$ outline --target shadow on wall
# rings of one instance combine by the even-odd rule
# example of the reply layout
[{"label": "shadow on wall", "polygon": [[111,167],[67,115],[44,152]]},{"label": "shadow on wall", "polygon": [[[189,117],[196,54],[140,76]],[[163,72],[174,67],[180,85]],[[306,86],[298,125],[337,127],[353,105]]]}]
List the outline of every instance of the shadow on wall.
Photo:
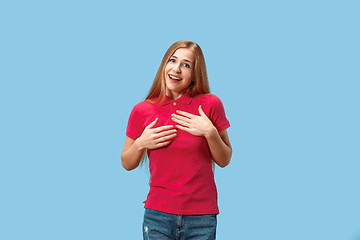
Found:
[{"label": "shadow on wall", "polygon": [[357,233],[355,237],[354,236],[353,240],[360,240],[360,232],[358,233]]}]

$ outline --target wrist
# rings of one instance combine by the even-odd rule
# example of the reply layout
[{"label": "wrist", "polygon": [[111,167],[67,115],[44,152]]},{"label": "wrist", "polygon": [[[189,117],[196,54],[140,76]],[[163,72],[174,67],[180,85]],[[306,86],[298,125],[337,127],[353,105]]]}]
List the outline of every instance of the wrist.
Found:
[{"label": "wrist", "polygon": [[139,138],[138,138],[135,140],[134,145],[138,151],[142,151],[146,149],[145,148],[142,143],[140,136]]},{"label": "wrist", "polygon": [[208,131],[204,134],[204,137],[207,139],[212,138],[212,137],[217,135],[218,133],[218,132],[215,126],[211,126]]}]

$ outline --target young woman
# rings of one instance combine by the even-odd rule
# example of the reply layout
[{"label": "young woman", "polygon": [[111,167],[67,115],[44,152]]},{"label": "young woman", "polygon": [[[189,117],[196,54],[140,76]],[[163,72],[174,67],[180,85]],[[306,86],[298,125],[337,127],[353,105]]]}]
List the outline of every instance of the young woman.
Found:
[{"label": "young woman", "polygon": [[135,169],[139,164],[146,150],[149,159],[150,179],[150,189],[145,204],[145,210],[143,226],[143,233],[144,239],[215,239],[218,209],[217,194],[212,166],[212,160],[221,167],[228,166],[232,154],[232,150],[226,129],[230,126],[229,122],[226,118],[224,109],[221,100],[210,93],[204,57],[201,49],[196,43],[189,41],[177,41],[166,51],[146,100],[136,104],[130,115],[126,133],[127,136],[121,156],[123,167],[127,170]]}]

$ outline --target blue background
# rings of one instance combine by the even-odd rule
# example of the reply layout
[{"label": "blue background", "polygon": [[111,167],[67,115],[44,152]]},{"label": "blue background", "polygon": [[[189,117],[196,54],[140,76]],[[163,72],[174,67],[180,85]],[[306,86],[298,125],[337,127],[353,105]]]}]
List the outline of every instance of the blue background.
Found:
[{"label": "blue background", "polygon": [[216,168],[216,179],[219,196],[218,239],[275,240],[360,240],[360,193],[359,68],[360,61],[359,36],[359,1],[263,1],[252,1],[105,1],[10,1],[0,2],[1,43],[0,48],[1,163],[0,170],[1,198],[0,211],[0,239],[142,239],[143,201],[147,196],[149,173],[145,166],[127,173],[121,166],[120,155],[124,143],[127,120],[132,107],[146,96],[165,51],[173,42],[184,39],[196,41],[202,48],[206,59],[211,91],[222,99],[228,118],[232,125],[228,130],[233,147],[232,163],[224,169]]}]

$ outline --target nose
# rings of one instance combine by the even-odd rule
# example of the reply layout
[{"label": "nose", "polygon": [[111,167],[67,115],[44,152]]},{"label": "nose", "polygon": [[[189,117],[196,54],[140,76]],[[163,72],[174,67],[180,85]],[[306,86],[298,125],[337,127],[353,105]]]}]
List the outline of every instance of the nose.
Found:
[{"label": "nose", "polygon": [[175,64],[173,68],[173,71],[179,73],[181,72],[180,64]]}]

